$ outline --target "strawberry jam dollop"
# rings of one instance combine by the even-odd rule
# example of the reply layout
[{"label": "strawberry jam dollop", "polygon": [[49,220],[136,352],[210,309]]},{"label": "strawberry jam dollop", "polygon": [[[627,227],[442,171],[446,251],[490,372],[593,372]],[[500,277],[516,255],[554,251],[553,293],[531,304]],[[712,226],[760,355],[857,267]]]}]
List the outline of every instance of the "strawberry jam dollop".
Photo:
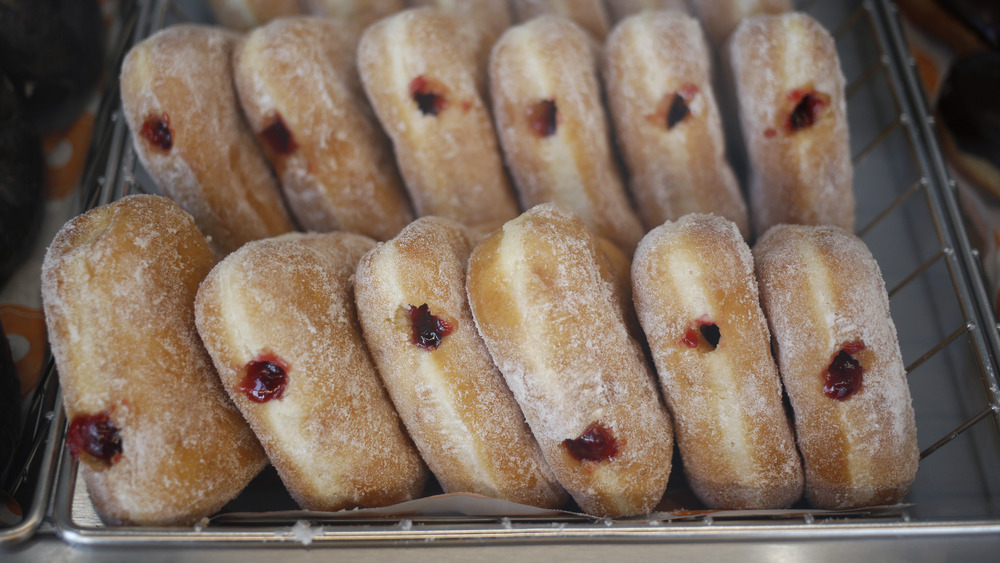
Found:
[{"label": "strawberry jam dollop", "polygon": [[619,445],[612,433],[606,426],[599,422],[594,422],[577,438],[564,440],[562,444],[573,458],[579,461],[601,461],[613,458],[619,453]]},{"label": "strawberry jam dollop", "polygon": [[531,128],[540,137],[549,137],[556,133],[558,125],[558,109],[555,99],[542,100],[528,107],[526,113]]},{"label": "strawberry jam dollop", "polygon": [[66,443],[72,455],[78,457],[85,454],[96,460],[108,465],[115,463],[120,457],[122,453],[122,441],[117,427],[110,419],[109,413],[105,411],[95,414],[81,414],[74,416],[67,431]]},{"label": "strawberry jam dollop", "polygon": [[412,332],[411,341],[417,346],[430,351],[437,349],[442,343],[445,337],[453,331],[451,324],[445,320],[431,313],[427,304],[425,303],[417,307],[410,305],[407,309]]},{"label": "strawberry jam dollop", "polygon": [[260,132],[260,136],[266,145],[274,154],[283,155],[288,155],[294,152],[298,146],[293,136],[279,113],[275,113],[270,124]]},{"label": "strawberry jam dollop", "polygon": [[830,105],[830,96],[826,94],[809,89],[798,89],[790,92],[788,96],[790,103],[794,104],[786,119],[785,127],[786,133],[793,133],[813,126],[818,120],[823,109]]},{"label": "strawberry jam dollop", "polygon": [[715,350],[718,346],[721,340],[721,332],[719,328],[715,323],[707,321],[697,321],[688,328],[679,342],[690,348],[700,348],[708,351]]},{"label": "strawberry jam dollop", "polygon": [[442,111],[448,107],[448,101],[445,95],[445,89],[442,85],[433,80],[420,75],[413,79],[409,85],[409,91],[410,95],[423,115],[437,116]]},{"label": "strawberry jam dollop", "polygon": [[140,135],[152,145],[164,151],[168,151],[172,148],[173,138],[173,134],[169,126],[169,116],[165,113],[158,115],[151,115],[146,118],[140,129]]},{"label": "strawberry jam dollop", "polygon": [[237,388],[252,401],[258,403],[263,403],[281,398],[287,385],[287,379],[288,365],[275,355],[267,354],[253,360],[244,367],[245,375]]},{"label": "strawberry jam dollop", "polygon": [[866,348],[862,341],[855,341],[846,344],[835,354],[824,374],[824,393],[827,397],[838,400],[846,400],[862,388],[864,369],[857,355]]}]

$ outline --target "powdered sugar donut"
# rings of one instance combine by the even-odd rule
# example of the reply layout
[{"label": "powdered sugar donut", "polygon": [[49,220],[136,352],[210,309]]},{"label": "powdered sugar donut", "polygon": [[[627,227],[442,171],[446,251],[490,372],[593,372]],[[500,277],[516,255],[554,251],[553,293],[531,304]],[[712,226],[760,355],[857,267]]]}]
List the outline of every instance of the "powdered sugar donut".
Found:
[{"label": "powdered sugar donut", "polygon": [[754,248],[762,304],[774,337],[779,369],[794,412],[797,441],[804,462],[807,496],[812,505],[822,508],[851,508],[900,502],[916,476],[919,456],[913,408],[885,287],[877,264],[861,239],[833,226],[779,225],[764,235]]},{"label": "powdered sugar donut", "polygon": [[711,508],[738,509],[787,508],[802,495],[803,474],[791,427],[784,411],[780,378],[770,351],[770,336],[760,307],[750,250],[733,223],[718,216],[692,214],[662,225],[646,235],[636,251],[633,268],[635,302],[674,421],[678,443],[688,482],[701,500]]}]

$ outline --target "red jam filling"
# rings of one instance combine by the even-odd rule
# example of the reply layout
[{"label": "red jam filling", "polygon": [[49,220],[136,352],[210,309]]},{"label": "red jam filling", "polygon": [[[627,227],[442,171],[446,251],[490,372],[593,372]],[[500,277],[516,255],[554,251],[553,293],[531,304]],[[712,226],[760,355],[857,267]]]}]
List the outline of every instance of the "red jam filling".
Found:
[{"label": "red jam filling", "polygon": [[122,443],[117,426],[111,421],[108,411],[95,414],[81,414],[74,417],[70,423],[67,433],[66,442],[71,454],[77,457],[86,454],[109,465],[115,463],[119,458],[122,452]]},{"label": "red jam filling", "polygon": [[796,89],[788,94],[789,101],[795,105],[787,117],[785,125],[786,132],[791,133],[813,126],[818,120],[823,109],[830,104],[830,97],[822,93],[806,89]]},{"label": "red jam filling", "polygon": [[409,85],[409,89],[410,95],[423,115],[427,115],[436,116],[448,106],[448,100],[446,99],[443,86],[421,75],[413,79]]},{"label": "red jam filling", "polygon": [[245,368],[245,375],[237,388],[253,402],[262,403],[281,398],[286,387],[288,366],[285,362],[273,355],[263,355],[248,363]]},{"label": "red jam filling", "polygon": [[721,339],[721,332],[719,328],[715,323],[698,321],[693,325],[689,327],[680,341],[684,345],[691,348],[698,348],[702,347],[709,351],[717,348]]},{"label": "red jam filling", "polygon": [[861,389],[863,380],[864,370],[860,360],[857,356],[865,347],[864,342],[854,341],[844,345],[839,352],[835,354],[824,375],[824,385],[823,390],[825,395],[835,400],[845,400]]},{"label": "red jam filling", "polygon": [[541,137],[548,137],[556,133],[558,124],[558,112],[556,103],[554,99],[538,101],[528,108],[526,113],[531,127],[534,132]]},{"label": "red jam filling", "polygon": [[562,444],[573,458],[579,461],[600,461],[613,458],[619,453],[619,446],[611,431],[600,422],[594,422],[577,438],[564,440]]},{"label": "red jam filling", "polygon": [[690,110],[683,96],[677,93],[673,98],[666,116],[666,124],[668,131],[687,118],[690,114]]},{"label": "red jam filling", "polygon": [[410,305],[407,309],[412,331],[411,339],[413,344],[430,351],[437,349],[442,343],[444,338],[453,331],[452,325],[443,319],[432,314],[426,303],[418,307]]},{"label": "red jam filling", "polygon": [[160,116],[150,116],[146,118],[140,130],[140,135],[148,141],[152,145],[164,151],[169,151],[172,147],[172,132],[169,127],[169,116],[165,113]]},{"label": "red jam filling", "polygon": [[662,98],[657,107],[656,112],[645,117],[649,122],[657,126],[665,126],[668,131],[688,119],[691,115],[690,104],[699,91],[696,85],[686,84],[675,92],[668,93]]},{"label": "red jam filling", "polygon": [[295,151],[298,147],[291,133],[280,114],[275,113],[272,123],[263,130],[260,135],[264,142],[273,153],[280,155],[288,155]]}]

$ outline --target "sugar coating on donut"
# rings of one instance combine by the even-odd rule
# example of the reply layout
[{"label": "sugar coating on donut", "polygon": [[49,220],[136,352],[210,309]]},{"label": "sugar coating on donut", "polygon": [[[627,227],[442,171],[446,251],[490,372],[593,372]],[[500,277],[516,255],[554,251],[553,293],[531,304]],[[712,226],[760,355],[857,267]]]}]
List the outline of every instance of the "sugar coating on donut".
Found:
[{"label": "sugar coating on donut", "polygon": [[603,2],[599,0],[512,0],[512,6],[519,21],[524,22],[543,15],[553,15],[564,18],[574,22],[586,31],[598,42],[603,42],[611,27],[608,14]]},{"label": "sugar coating on donut", "polygon": [[633,278],[636,307],[647,336],[666,399],[672,413],[686,477],[699,498],[712,508],[743,509],[784,508],[797,501],[802,492],[803,476],[791,426],[785,414],[778,371],[771,356],[769,332],[759,304],[750,251],[733,223],[718,216],[692,214],[662,225],[646,235],[636,251],[633,264]]},{"label": "sugar coating on donut", "polygon": [[[169,200],[158,196],[130,196],[73,218],[59,231],[48,250],[42,266],[42,295],[52,351],[57,364],[72,441],[82,446],[81,467],[89,494],[104,522],[146,525],[188,525],[212,514],[237,495],[267,463],[260,445],[226,396],[194,327],[193,305],[198,285],[215,263],[212,253],[190,216]],[[117,439],[117,451],[103,459],[93,454],[109,444],[86,444],[90,430],[100,430],[102,438]]]},{"label": "sugar coating on donut", "polygon": [[628,335],[614,287],[599,263],[605,260],[592,233],[579,218],[548,203],[530,209],[479,244],[470,258],[467,289],[476,324],[556,476],[586,513],[619,517],[651,511],[664,492],[670,468],[672,433],[669,416],[661,403],[650,370],[636,342]]},{"label": "sugar coating on donut", "polygon": [[361,88],[354,61],[354,38],[349,26],[331,18],[301,17],[283,19],[254,30],[237,45],[233,59],[235,85],[250,126],[256,133],[280,180],[292,211],[303,229],[319,232],[346,230],[384,240],[392,237],[412,219],[404,186],[396,168],[389,141],[380,128]]},{"label": "sugar coating on donut", "polygon": [[594,49],[588,36],[580,27],[558,16],[546,15],[508,29],[495,46],[491,59],[490,76],[494,116],[505,157],[525,208],[552,201],[578,215],[600,235],[612,241],[630,255],[644,231],[631,206],[611,150],[607,116],[601,99]]},{"label": "sugar coating on donut", "polygon": [[792,11],[794,8],[792,0],[689,0],[692,9],[699,19],[709,38],[717,48],[722,48],[726,40],[742,21],[755,16],[769,14],[778,14]]},{"label": "sugar coating on donut", "polygon": [[[223,255],[249,241],[291,231],[294,227],[284,207],[279,188],[241,113],[232,83],[231,54],[238,34],[219,28],[190,23],[167,28],[134,45],[123,61],[121,75],[122,105],[137,154],[161,191],[194,217],[197,225],[210,239],[214,250]],[[144,128],[168,128],[170,141],[166,144],[163,134],[151,137],[142,134]]]},{"label": "sugar coating on donut", "polygon": [[[471,246],[459,224],[442,218],[426,217],[415,221],[389,242],[382,244],[364,257],[356,274],[355,289],[359,315],[367,343],[393,402],[424,459],[446,492],[470,492],[530,505],[557,508],[567,497],[556,481],[527,425],[521,412],[476,329],[468,304],[465,286],[465,269]],[[418,339],[419,321],[430,321],[430,334]]]},{"label": "sugar coating on donut", "polygon": [[[919,455],[911,399],[886,292],[878,265],[860,239],[838,228],[780,225],[765,234],[754,248],[762,305],[774,338],[780,372],[795,414],[796,435],[806,470],[806,494],[813,505],[825,508],[846,508],[899,502],[914,479]],[[824,391],[830,366],[843,351],[853,355],[861,367],[860,386],[840,398]]]},{"label": "sugar coating on donut", "polygon": [[604,53],[605,77],[611,113],[630,174],[630,187],[645,224],[649,229],[692,212],[716,213],[736,222],[744,236],[749,235],[749,219],[737,180],[726,158],[723,131],[712,85],[711,56],[697,20],[678,11],[642,12],[619,23],[606,41]]},{"label": "sugar coating on donut", "polygon": [[817,21],[805,14],[793,12],[774,16],[761,16],[744,21],[731,36],[728,52],[738,96],[743,135],[750,162],[749,199],[756,232],[763,233],[771,226],[780,223],[811,224],[831,224],[853,231],[855,202],[852,187],[853,166],[851,160],[846,117],[845,82],[833,38]]},{"label": "sugar coating on donut", "polygon": [[473,41],[466,27],[461,25],[449,14],[433,8],[415,8],[389,17],[370,27],[363,35],[358,50],[358,67],[366,93],[382,125],[392,140],[398,164],[418,216],[435,215],[455,220],[485,235],[518,214],[518,205],[504,169],[491,119],[479,89]]},{"label": "sugar coating on donut", "polygon": [[[374,241],[360,235],[340,233],[292,234],[248,244],[222,261],[202,284],[195,307],[198,330],[212,357],[225,388],[258,437],[289,492],[302,507],[313,510],[334,510],[362,506],[383,506],[412,499],[421,493],[427,471],[404,431],[379,378],[363,340],[354,305],[352,277],[362,255],[373,247]],[[244,383],[249,367],[260,361],[278,364],[284,374],[285,386],[280,395],[264,401],[252,400]]]}]

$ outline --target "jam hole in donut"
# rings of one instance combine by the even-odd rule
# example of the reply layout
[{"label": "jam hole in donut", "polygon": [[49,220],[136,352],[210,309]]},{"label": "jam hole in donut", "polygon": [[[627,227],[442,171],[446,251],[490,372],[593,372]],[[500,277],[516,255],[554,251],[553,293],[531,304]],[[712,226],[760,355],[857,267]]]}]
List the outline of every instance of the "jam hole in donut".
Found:
[{"label": "jam hole in donut", "polygon": [[82,454],[86,454],[95,460],[109,466],[118,460],[122,452],[122,442],[117,426],[111,421],[108,411],[95,414],[81,414],[74,417],[70,423],[67,433],[66,442],[71,454],[79,458]]},{"label": "jam hole in donut", "polygon": [[237,388],[252,401],[258,403],[263,403],[281,398],[287,385],[287,379],[288,365],[278,357],[268,354],[253,360],[245,366],[245,375]]},{"label": "jam hole in donut", "polygon": [[423,115],[436,116],[448,106],[448,101],[445,95],[445,88],[439,83],[433,80],[420,75],[412,80],[409,86],[409,91],[410,95]]},{"label": "jam hole in donut", "polygon": [[824,385],[823,390],[825,395],[835,400],[846,400],[862,388],[864,369],[858,355],[866,347],[862,341],[855,341],[846,344],[835,354],[824,374]]},{"label": "jam hole in donut", "polygon": [[826,94],[809,89],[797,89],[789,93],[789,99],[794,105],[787,118],[785,126],[786,132],[793,133],[813,126],[818,120],[823,109],[830,104],[830,97]]},{"label": "jam hole in donut", "polygon": [[526,112],[529,123],[533,131],[540,137],[549,137],[556,133],[558,125],[558,109],[555,99],[548,99],[542,100],[528,107]]},{"label": "jam hole in donut", "polygon": [[418,307],[410,305],[407,309],[411,327],[411,340],[413,344],[428,351],[432,351],[438,348],[446,337],[453,331],[452,325],[447,321],[431,313],[426,303]]},{"label": "jam hole in donut", "polygon": [[695,84],[685,84],[675,92],[668,93],[660,100],[654,113],[646,116],[647,121],[658,127],[665,127],[668,131],[687,120],[692,115],[690,105],[692,101],[699,91]]},{"label": "jam hole in donut", "polygon": [[140,130],[140,135],[148,141],[152,145],[164,151],[169,151],[172,147],[172,132],[169,126],[169,118],[168,114],[164,113],[161,115],[150,115],[144,121]]},{"label": "jam hole in donut", "polygon": [[707,351],[715,350],[718,346],[721,340],[721,332],[719,328],[715,323],[698,321],[692,326],[688,328],[681,340],[681,343],[690,348],[701,348]]},{"label": "jam hole in donut", "polygon": [[280,113],[274,113],[271,124],[261,131],[260,136],[271,151],[276,154],[281,155],[288,155],[295,151],[298,147],[293,136],[284,121]]},{"label": "jam hole in donut", "polygon": [[599,422],[594,422],[577,438],[564,440],[562,444],[573,458],[579,461],[600,461],[613,458],[619,453],[619,446],[610,429]]}]

